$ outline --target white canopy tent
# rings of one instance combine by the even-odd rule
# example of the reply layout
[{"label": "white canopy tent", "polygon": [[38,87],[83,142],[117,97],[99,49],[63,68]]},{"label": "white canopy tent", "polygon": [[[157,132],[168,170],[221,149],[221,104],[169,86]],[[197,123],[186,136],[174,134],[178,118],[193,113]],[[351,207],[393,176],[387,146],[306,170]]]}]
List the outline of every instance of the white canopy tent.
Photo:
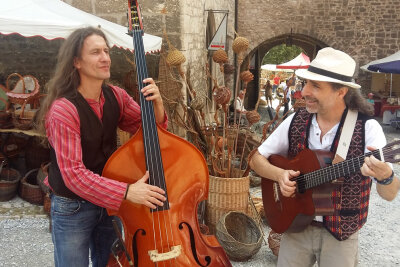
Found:
[{"label": "white canopy tent", "polygon": [[[127,28],[98,17],[75,8],[59,0],[0,0],[0,33],[6,35],[16,33],[26,37],[39,36],[50,40],[60,38],[65,38],[76,29],[89,26],[98,27],[106,34],[111,47],[115,46],[121,48],[133,50],[133,41],[131,36],[127,35]],[[161,49],[162,38],[144,33],[143,39],[144,43],[144,49],[146,53],[154,53]]]},{"label": "white canopy tent", "polygon": [[278,69],[306,69],[309,67],[310,63],[310,58],[302,52],[297,56],[297,57],[287,62],[280,64],[275,67]]},{"label": "white canopy tent", "polygon": [[271,71],[282,72],[280,71],[287,72],[294,72],[294,70],[290,69],[277,69],[276,66],[278,65],[272,64],[265,64],[261,66],[262,71],[263,70]]}]

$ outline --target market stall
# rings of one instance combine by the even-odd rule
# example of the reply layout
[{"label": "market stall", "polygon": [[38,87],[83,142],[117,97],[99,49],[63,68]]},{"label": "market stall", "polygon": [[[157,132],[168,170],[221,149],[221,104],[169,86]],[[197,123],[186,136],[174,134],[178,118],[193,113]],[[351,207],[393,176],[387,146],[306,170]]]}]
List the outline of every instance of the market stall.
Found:
[{"label": "market stall", "polygon": [[383,117],[383,124],[390,124],[390,122],[396,118],[397,111],[400,110],[399,100],[400,95],[398,91],[400,90],[400,50],[399,52],[384,58],[373,61],[361,67],[362,70],[373,72],[372,91],[376,93],[381,96],[380,109],[379,115]]}]

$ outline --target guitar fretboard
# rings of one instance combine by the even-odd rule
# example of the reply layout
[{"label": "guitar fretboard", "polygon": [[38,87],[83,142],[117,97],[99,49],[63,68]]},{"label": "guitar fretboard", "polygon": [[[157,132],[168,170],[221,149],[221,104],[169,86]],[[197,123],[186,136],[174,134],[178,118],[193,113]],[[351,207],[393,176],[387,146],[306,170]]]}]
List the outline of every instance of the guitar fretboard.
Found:
[{"label": "guitar fretboard", "polygon": [[361,156],[349,159],[327,167],[299,176],[296,181],[300,192],[320,185],[329,182],[338,178],[342,177],[358,172],[362,166],[365,158],[372,155],[381,161],[381,157],[379,149]]}]

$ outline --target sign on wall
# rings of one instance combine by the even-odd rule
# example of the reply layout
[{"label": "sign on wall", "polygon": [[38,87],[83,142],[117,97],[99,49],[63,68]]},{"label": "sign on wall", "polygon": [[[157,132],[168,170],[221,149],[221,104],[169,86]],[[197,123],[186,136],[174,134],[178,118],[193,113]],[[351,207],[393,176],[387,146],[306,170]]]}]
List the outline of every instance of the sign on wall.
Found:
[{"label": "sign on wall", "polygon": [[208,47],[208,50],[216,50],[221,49],[225,50],[226,46],[227,26],[227,20],[228,14],[225,14],[219,26],[210,43]]}]

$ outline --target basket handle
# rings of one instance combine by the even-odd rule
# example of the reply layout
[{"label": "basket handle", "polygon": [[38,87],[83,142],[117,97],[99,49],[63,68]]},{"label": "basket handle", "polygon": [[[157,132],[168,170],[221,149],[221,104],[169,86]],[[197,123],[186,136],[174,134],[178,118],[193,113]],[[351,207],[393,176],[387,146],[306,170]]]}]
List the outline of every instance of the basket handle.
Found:
[{"label": "basket handle", "polygon": [[30,98],[30,97],[26,99],[25,98],[24,102],[21,107],[21,112],[19,117],[22,119],[23,117],[24,119],[24,114],[25,108],[27,103]]},{"label": "basket handle", "polygon": [[6,88],[8,92],[11,91],[9,87],[9,81],[12,76],[18,76],[20,80],[22,80],[23,89],[23,93],[25,93],[26,88],[25,87],[25,82],[23,77],[18,73],[14,73],[10,74],[7,78],[6,83]]},{"label": "basket handle", "polygon": [[23,178],[25,178],[29,177],[29,176],[32,172],[37,171],[40,169],[38,168],[34,168],[36,169],[32,169],[26,173],[25,174]]}]

